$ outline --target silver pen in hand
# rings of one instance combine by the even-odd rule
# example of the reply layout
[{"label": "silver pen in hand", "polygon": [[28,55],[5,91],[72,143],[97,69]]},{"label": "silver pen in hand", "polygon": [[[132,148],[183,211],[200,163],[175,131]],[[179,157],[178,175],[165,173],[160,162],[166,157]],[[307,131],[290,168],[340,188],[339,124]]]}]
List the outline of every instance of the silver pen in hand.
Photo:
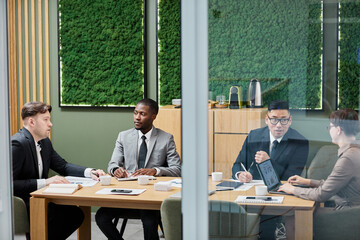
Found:
[{"label": "silver pen in hand", "polygon": [[240,163],[242,168],[243,168],[244,171],[248,173],[248,172],[244,165],[242,164],[244,163]]}]

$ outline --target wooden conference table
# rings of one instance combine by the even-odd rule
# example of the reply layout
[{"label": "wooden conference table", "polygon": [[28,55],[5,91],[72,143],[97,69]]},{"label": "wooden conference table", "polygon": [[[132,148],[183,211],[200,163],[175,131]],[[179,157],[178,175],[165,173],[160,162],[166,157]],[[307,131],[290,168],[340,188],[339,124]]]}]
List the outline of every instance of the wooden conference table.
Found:
[{"label": "wooden conference table", "polygon": [[[113,178],[110,186],[102,186],[98,183],[92,187],[85,187],[72,194],[43,194],[42,192],[45,188],[33,192],[30,201],[30,229],[31,239],[42,240],[47,238],[47,203],[52,202],[57,204],[74,205],[79,205],[83,210],[85,215],[85,219],[78,231],[78,239],[91,240],[91,206],[114,207],[125,208],[146,209],[159,210],[162,202],[171,195],[179,191],[179,188],[174,188],[169,192],[154,191],[154,183],[157,181],[168,181],[175,178],[169,177],[158,177],[157,180],[150,181],[150,185],[138,185],[137,181],[124,181],[120,182]],[[240,204],[249,212],[257,213],[265,215],[281,215],[295,217],[295,239],[312,239],[313,230],[313,213],[315,206],[315,202],[301,199],[293,196],[285,196],[284,200],[282,204],[254,204],[256,203]],[[146,188],[148,190],[137,196],[115,195],[101,195],[94,193],[104,188],[121,188],[142,189]],[[219,191],[208,198],[211,200],[235,201],[238,195],[254,195],[254,187],[246,191]],[[215,189],[216,184],[209,180],[209,189]]]}]

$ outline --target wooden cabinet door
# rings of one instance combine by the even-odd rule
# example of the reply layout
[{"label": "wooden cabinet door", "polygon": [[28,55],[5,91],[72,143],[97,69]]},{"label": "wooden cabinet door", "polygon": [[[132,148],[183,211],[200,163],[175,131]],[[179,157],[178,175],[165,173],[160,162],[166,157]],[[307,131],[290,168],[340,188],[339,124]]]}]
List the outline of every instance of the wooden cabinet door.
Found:
[{"label": "wooden cabinet door", "polygon": [[181,158],[181,153],[182,149],[181,144],[181,109],[174,109],[173,105],[171,108],[167,106],[165,107],[160,108],[157,116],[154,122],[154,126],[161,129],[162,130],[173,135],[177,150]]},{"label": "wooden cabinet door", "polygon": [[242,135],[243,134],[215,134],[214,145],[214,153],[215,167],[214,171],[223,172],[223,179],[231,178],[232,172],[232,167],[236,159],[247,136],[246,134]]}]

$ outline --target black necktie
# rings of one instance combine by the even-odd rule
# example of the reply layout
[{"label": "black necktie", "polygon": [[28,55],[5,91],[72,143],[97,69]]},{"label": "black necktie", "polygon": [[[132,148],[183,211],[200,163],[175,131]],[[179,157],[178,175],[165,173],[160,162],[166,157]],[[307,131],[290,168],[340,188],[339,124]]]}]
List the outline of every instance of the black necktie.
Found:
[{"label": "black necktie", "polygon": [[146,138],[144,134],[141,138],[142,138],[142,141],[143,139],[142,143],[140,147],[139,154],[139,162],[138,167],[139,169],[144,168],[146,156],[147,154],[147,149],[146,140],[145,142]]},{"label": "black necktie", "polygon": [[272,148],[270,158],[274,160],[274,156],[276,151],[276,149],[279,143],[276,139],[275,141],[274,139]]}]

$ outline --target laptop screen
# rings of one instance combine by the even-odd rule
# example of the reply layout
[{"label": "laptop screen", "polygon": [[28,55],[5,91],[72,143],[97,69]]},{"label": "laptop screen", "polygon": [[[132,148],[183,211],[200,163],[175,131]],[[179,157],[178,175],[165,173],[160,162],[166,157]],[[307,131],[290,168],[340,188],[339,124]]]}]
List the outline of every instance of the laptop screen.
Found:
[{"label": "laptop screen", "polygon": [[265,184],[268,188],[268,189],[272,189],[277,185],[280,183],[279,179],[275,170],[270,160],[270,159],[258,164],[258,168]]}]

